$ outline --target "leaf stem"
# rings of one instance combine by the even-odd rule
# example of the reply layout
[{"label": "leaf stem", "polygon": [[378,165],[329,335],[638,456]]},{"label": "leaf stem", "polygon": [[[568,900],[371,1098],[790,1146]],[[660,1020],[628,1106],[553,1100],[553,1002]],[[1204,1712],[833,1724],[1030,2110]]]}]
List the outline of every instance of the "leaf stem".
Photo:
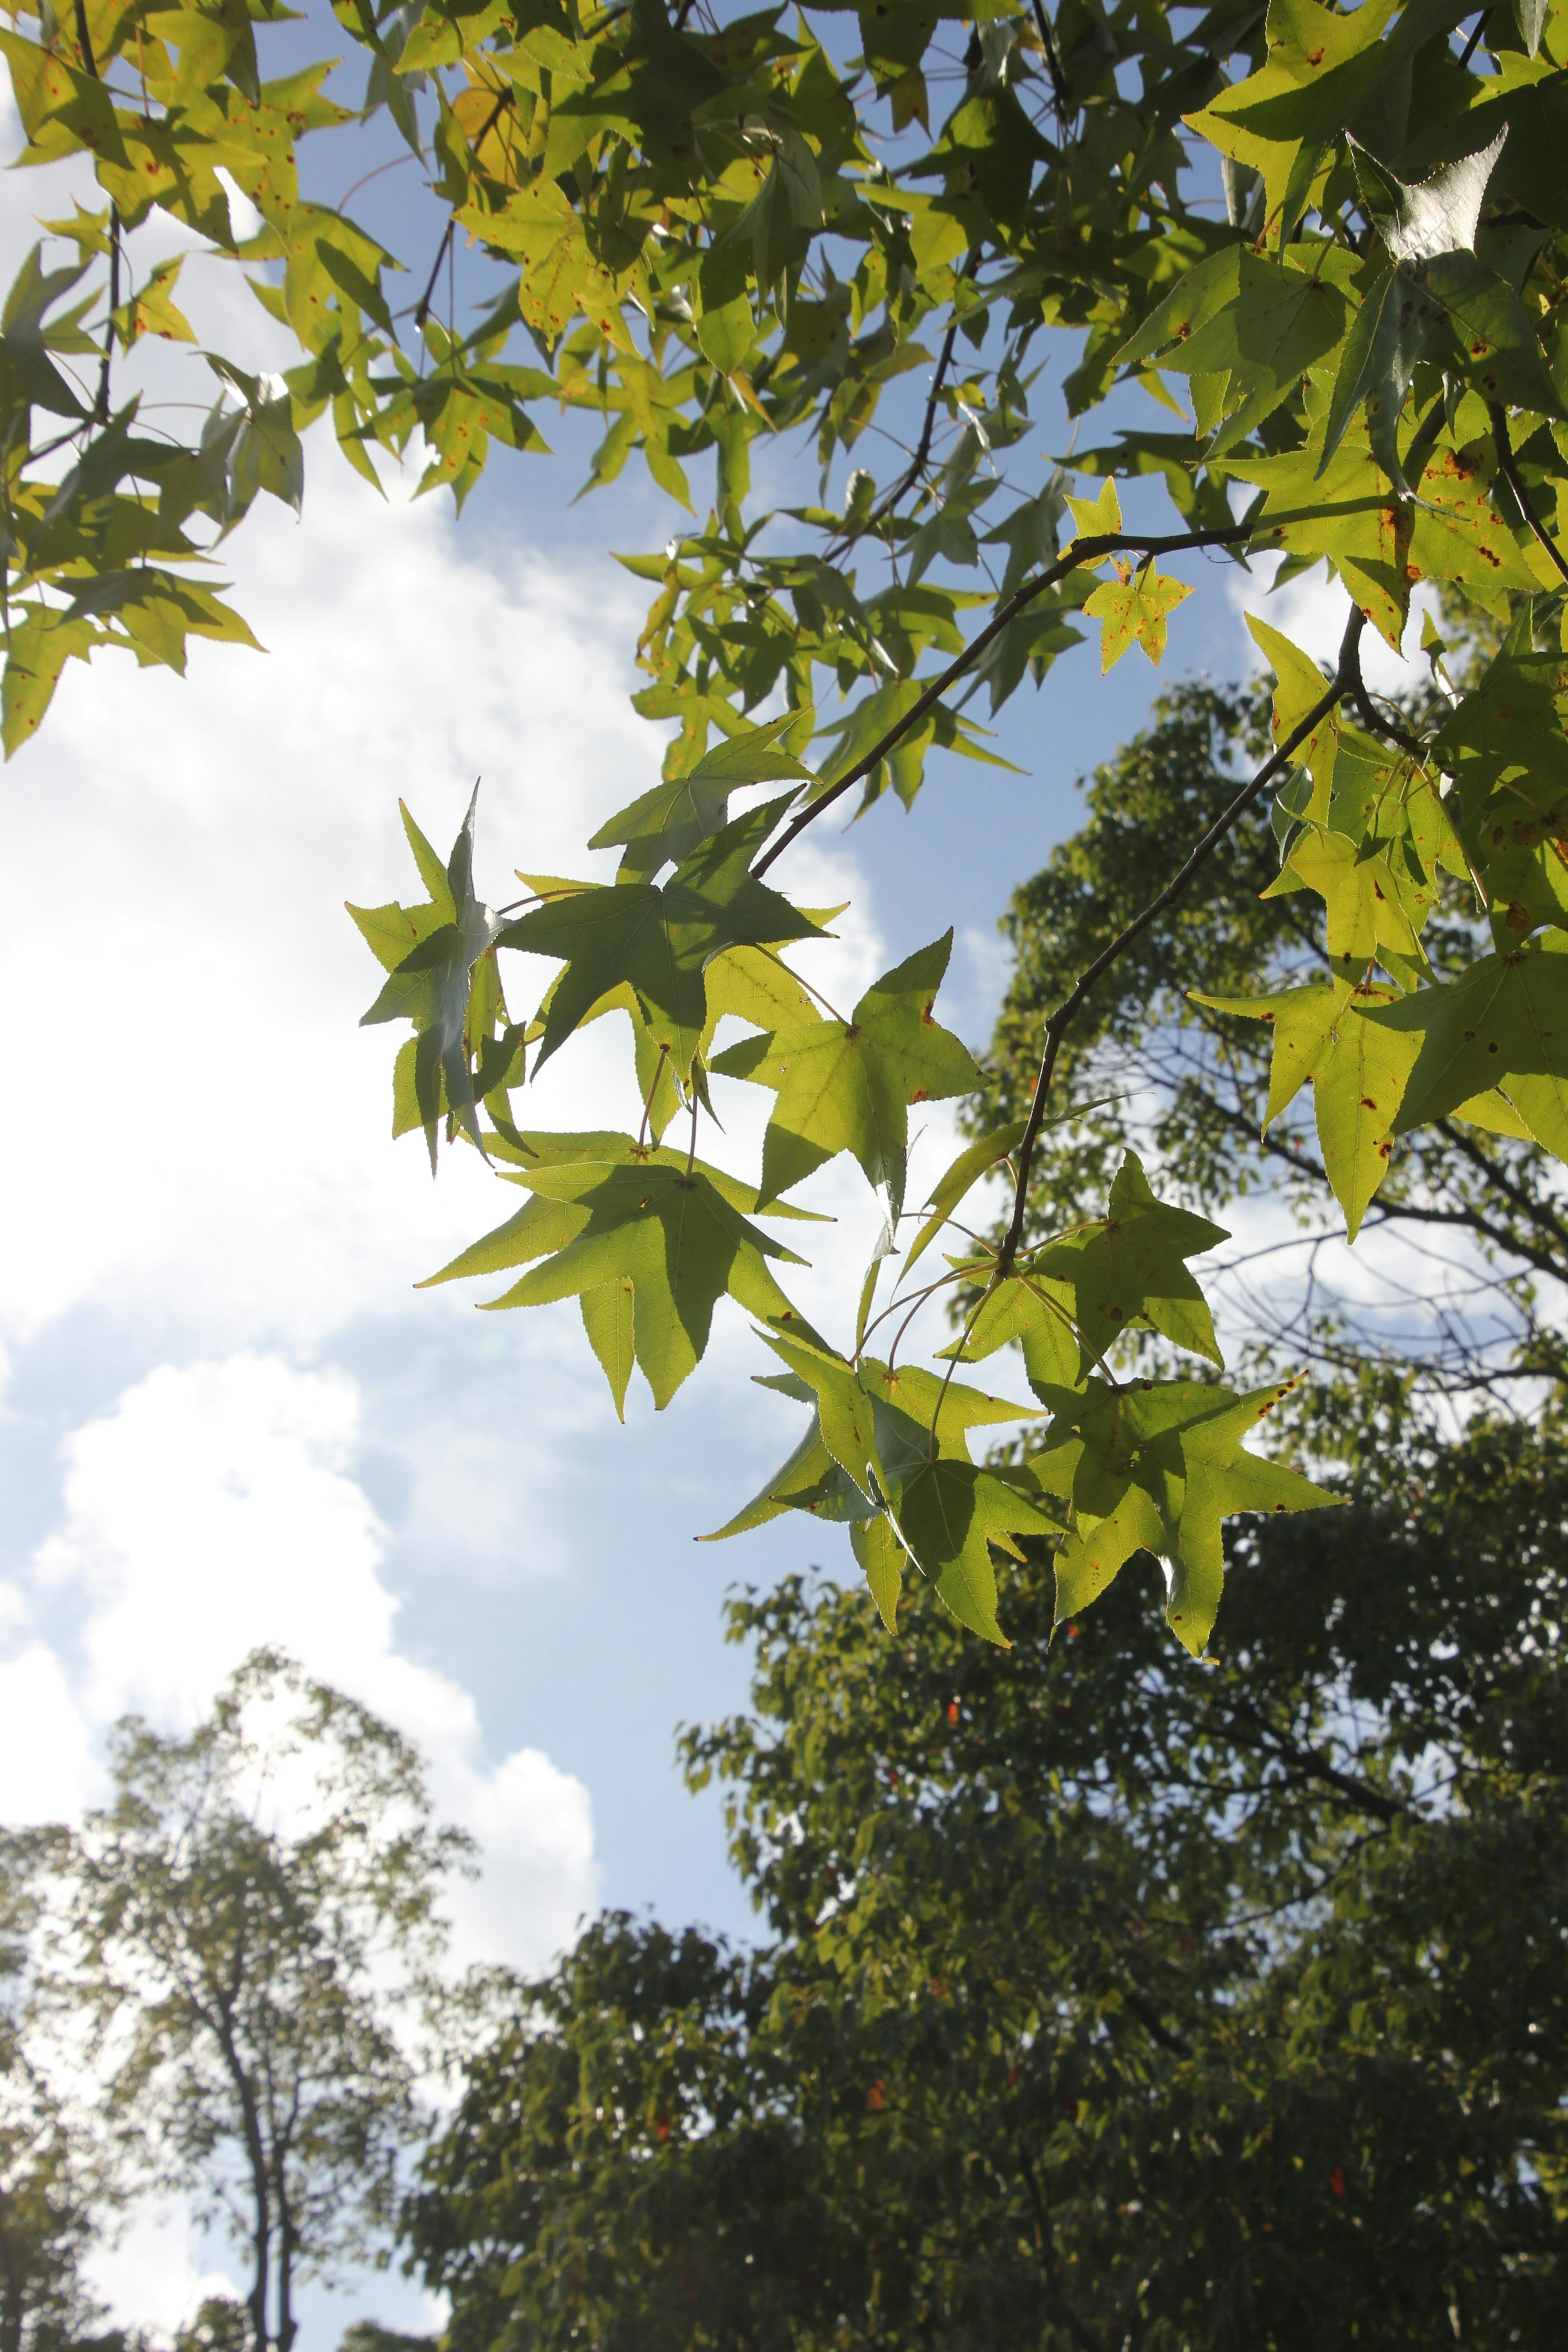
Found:
[{"label": "leaf stem", "polygon": [[1032,1104],[1018,1152],[1018,1175],[1012,1218],[999,1255],[994,1283],[1007,1277],[1020,1245],[1026,1213],[1030,1167],[1063,1037],[1100,979],[1171,903],[1183,894],[1189,882],[1314,729],[1353,688],[1354,663],[1366,615],[1352,605],[1334,676],[1322,694],[1252,779],[1201,837],[1173,879],[1083,971],[1067,999],[1047,1022],[1045,1045]]},{"label": "leaf stem", "polygon": [[649,1128],[653,1096],[658,1087],[668,1049],[668,1044],[661,1043],[654,1074],[643,1107],[643,1115],[637,1140],[637,1149],[642,1149],[647,1142]]},{"label": "leaf stem", "polygon": [[1519,472],[1505,411],[1500,403],[1489,402],[1487,407],[1500,468],[1518,503],[1525,521],[1564,582],[1568,583],[1568,562],[1534,512]]},{"label": "leaf stem", "polygon": [[1153,557],[1232,544],[1250,539],[1255,526],[1247,520],[1231,527],[1152,538],[1114,533],[1076,540],[1066,554],[1015,593],[959,656],[928,686],[908,710],[844,776],[810,802],[751,869],[759,877],[826,809],[869,774],[949,688],[972,669],[981,655],[1019,613],[1045,591],[1085,564],[1097,564],[1110,555],[1124,551]]},{"label": "leaf stem", "polygon": [[774,950],[764,946],[760,948],[760,951],[802,987],[822,1006],[831,1018],[847,1029],[853,1025],[805,976],[786,964]]},{"label": "leaf stem", "polygon": [[[925,1286],[915,1295],[911,1303],[908,1295],[891,1299],[887,1307],[868,1324],[854,1360],[858,1360],[864,1349],[866,1341],[882,1321],[888,1319],[908,1304],[916,1308],[939,1289],[962,1278],[959,1273],[951,1271]],[[897,1338],[894,1342],[895,1351],[898,1342]]]},{"label": "leaf stem", "polygon": [[[690,1124],[689,1151],[685,1173],[689,1180],[691,1176],[695,1161],[700,1099],[696,1085],[692,1083],[690,1089]],[[661,1047],[661,1054],[667,1049]]]}]

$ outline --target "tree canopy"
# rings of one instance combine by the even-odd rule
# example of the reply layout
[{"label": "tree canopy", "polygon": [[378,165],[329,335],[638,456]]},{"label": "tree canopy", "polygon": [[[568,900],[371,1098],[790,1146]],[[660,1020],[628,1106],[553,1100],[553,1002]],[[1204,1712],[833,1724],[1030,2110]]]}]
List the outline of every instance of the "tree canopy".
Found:
[{"label": "tree canopy", "polygon": [[[759,1328],[769,1379],[811,1415],[800,1446],[730,1531],[790,1507],[840,1519],[889,1625],[910,1563],[971,1632],[1003,1642],[994,1559],[1047,1542],[1064,1622],[1097,1601],[1137,1550],[1164,1559],[1171,1627],[1199,1653],[1219,1607],[1226,1518],[1325,1502],[1302,1473],[1247,1443],[1289,1391],[1283,1370],[1232,1389],[1194,1260],[1224,1234],[1142,1135],[1068,1226],[1042,1227],[1037,1170],[1084,1104],[1068,1082],[1074,1040],[1128,958],[1183,938],[1184,908],[1249,810],[1270,798],[1293,828],[1271,890],[1304,949],[1262,992],[1249,969],[1211,1010],[1222,1035],[1263,1021],[1275,1042],[1269,1109],[1283,1116],[1311,1068],[1325,1179],[1352,1234],[1388,1183],[1425,1199],[1426,1139],[1440,1122],[1568,1157],[1568,782],[1560,500],[1568,479],[1562,133],[1568,87],[1568,11],[1552,0],[1479,13],[1436,0],[1180,9],[1075,0],[731,11],[706,4],[340,0],[337,24],[369,71],[360,104],[270,0],[226,10],[42,0],[1,36],[32,163],[79,154],[104,202],[47,226],[5,306],[6,746],[37,730],[65,661],[116,646],[179,667],[188,636],[247,634],[202,565],[263,492],[299,502],[304,428],[326,417],[352,465],[417,452],[425,488],[469,496],[495,443],[540,453],[550,410],[585,411],[604,427],[589,480],[610,482],[636,452],[679,511],[662,550],[622,558],[651,589],[637,707],[668,736],[662,782],[604,819],[584,849],[622,854],[597,879],[521,873],[521,898],[481,896],[472,813],[445,859],[405,816],[423,897],[354,913],[385,978],[365,1020],[412,1024],[395,1062],[395,1130],[480,1150],[524,1202],[433,1279],[509,1276],[496,1307],[576,1300],[619,1411],[634,1368],[663,1406],[696,1367],[726,1297]],[[950,940],[900,940],[897,962],[846,1013],[806,975],[827,915],[788,896],[789,850],[826,811],[918,795],[931,752],[992,758],[976,723],[1099,627],[1101,666],[1184,645],[1184,571],[1203,556],[1293,573],[1325,562],[1352,600],[1331,673],[1262,622],[1253,632],[1275,678],[1267,741],[1224,803],[1174,829],[1149,893],[1052,992],[1028,1085],[919,1202],[906,1174],[910,1107],[978,1097],[981,1074],[935,1010]],[[237,268],[300,357],[278,379],[195,352],[219,386],[198,436],[160,400],[174,344],[195,340],[167,262],[133,285],[124,241],[159,208]],[[794,1189],[845,1152],[873,1188],[866,1283],[818,1332],[789,1297]],[[1479,609],[1498,638],[1490,663],[1414,711],[1368,691],[1361,656],[1367,629],[1400,646],[1418,585]],[[390,246],[321,194],[345,132],[374,119],[423,171],[429,238],[401,309]],[[527,1077],[611,1012],[631,1029],[622,1129],[545,1134],[525,1110]],[[773,1095],[759,1165],[740,1173],[698,1153],[730,1079]],[[770,512],[751,499],[752,454],[783,436],[815,452],[817,499]],[[1029,401],[1049,350],[1059,349],[1071,454],[1042,458]],[[999,1400],[956,1375],[1005,1346],[1021,1348],[1026,1394]],[[941,1376],[912,1360],[958,1297],[965,1318]],[[1030,1432],[1004,1464],[976,1462],[970,1433],[1007,1421]],[[976,1240],[975,1187],[1002,1184],[1011,1205],[994,1236]],[[1125,423],[1129,386],[1163,405],[1161,430]]]},{"label": "tree canopy", "polygon": [[121,2179],[185,2193],[198,2217],[226,2228],[249,2263],[247,2305],[213,2305],[210,2340],[232,2348],[237,2328],[251,2352],[289,2352],[297,2333],[296,2286],[373,2252],[396,2212],[401,2153],[421,2128],[419,2035],[446,1931],[437,1901],[446,1875],[467,1864],[471,1843],[461,1832],[432,1825],[420,1758],[389,1725],[276,1653],[254,1653],[189,1734],[163,1735],[135,1717],[118,1725],[110,1744],[111,1801],[75,1829],[9,1833],[5,1859],[34,1913],[17,1953],[37,2049],[53,2019],[79,2074],[86,2064],[100,2084],[98,2143],[118,2149]]},{"label": "tree canopy", "polygon": [[459,2107],[426,2158],[408,2242],[428,2282],[452,2294],[451,2352],[516,2347],[1235,2347],[1237,2352],[1549,2342],[1568,2306],[1563,2095],[1568,2070],[1560,1951],[1568,1920],[1561,1651],[1568,1482],[1561,1422],[1479,1421],[1458,1442],[1373,1414],[1342,1512],[1258,1522],[1233,1540],[1223,1637],[1206,1664],[1172,1650],[1146,1602],[1149,1562],[1053,1643],[1050,1599],[1027,1568],[1004,1572],[1018,1660],[975,1642],[917,1590],[899,1640],[888,1641],[862,1592],[796,1580],[734,1604],[732,1633],[757,1645],[752,1711],[684,1738],[689,1778],[728,1783],[732,1855],[766,1922],[754,1951],[625,1915],[605,1916],[549,1979],[519,1989],[512,2022],[469,2062]]}]

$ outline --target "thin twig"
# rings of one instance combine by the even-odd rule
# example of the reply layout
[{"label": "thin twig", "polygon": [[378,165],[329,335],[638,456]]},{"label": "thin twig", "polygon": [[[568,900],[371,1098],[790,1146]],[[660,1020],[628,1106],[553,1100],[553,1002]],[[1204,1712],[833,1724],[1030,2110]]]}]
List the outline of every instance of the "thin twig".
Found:
[{"label": "thin twig", "polygon": [[1351,667],[1366,616],[1352,606],[1334,677],[1310,709],[1200,839],[1173,879],[1084,970],[1066,1001],[1047,1021],[1044,1054],[1024,1135],[1018,1150],[1018,1177],[1012,1219],[998,1260],[994,1282],[1006,1278],[1021,1242],[1033,1150],[1040,1129],[1063,1036],[1100,979],[1169,905],[1184,892],[1189,882],[1301,743],[1351,690]]},{"label": "thin twig", "polygon": [[[451,249],[457,221],[455,213],[449,218],[423,293],[412,312],[416,326],[422,329],[430,310],[436,284],[442,266]],[[470,150],[477,161],[480,148],[509,106],[514,102],[509,89],[499,94],[489,115],[470,144]]]},{"label": "thin twig", "polygon": [[1568,583],[1568,562],[1534,512],[1519,472],[1504,409],[1500,404],[1491,401],[1487,407],[1500,469],[1520,507],[1523,518],[1563,581]]},{"label": "thin twig", "polygon": [[[904,475],[871,512],[864,524],[843,535],[827,551],[827,559],[853,545],[857,539],[868,535],[896,509],[908,491],[923,475],[929,459],[944,380],[952,361],[960,319],[955,308],[941,347],[918,443]],[[963,283],[973,278],[979,260],[978,249],[971,251],[958,281]]]},{"label": "thin twig", "polygon": [[1490,8],[1482,11],[1458,59],[1460,69],[1468,67],[1483,36],[1489,20]]},{"label": "thin twig", "polygon": [[1053,100],[1059,123],[1064,127],[1070,109],[1064,79],[1052,32],[1041,0],[1032,0],[1032,12],[1041,40],[1053,92]]},{"label": "thin twig", "polygon": [[843,777],[810,802],[751,869],[759,877],[825,810],[871,772],[938,700],[973,667],[984,651],[1032,601],[1084,564],[1097,564],[1109,555],[1125,551],[1153,557],[1233,544],[1250,538],[1256,526],[1248,520],[1230,527],[1158,538],[1134,537],[1120,533],[1077,539],[1062,557],[1015,593],[958,657],[927,687],[910,708]]}]

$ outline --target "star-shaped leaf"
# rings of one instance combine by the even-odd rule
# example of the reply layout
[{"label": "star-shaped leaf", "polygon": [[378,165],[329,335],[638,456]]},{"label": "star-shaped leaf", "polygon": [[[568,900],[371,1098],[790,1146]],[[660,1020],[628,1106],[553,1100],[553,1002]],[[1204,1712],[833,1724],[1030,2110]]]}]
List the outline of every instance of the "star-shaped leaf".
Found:
[{"label": "star-shaped leaf", "polygon": [[1506,953],[1488,955],[1472,964],[1456,982],[1419,990],[1414,995],[1363,1013],[1363,1020],[1420,1042],[1394,1130],[1398,1135],[1452,1113],[1471,1098],[1500,1087],[1540,1141],[1559,1159],[1568,1159],[1568,934],[1553,931]]},{"label": "star-shaped leaf", "polygon": [[1237,242],[1206,257],[1179,281],[1116,356],[1119,365],[1156,358],[1160,369],[1218,381],[1214,408],[1222,420],[1206,453],[1215,457],[1247,438],[1300,384],[1303,374],[1339,346],[1345,331],[1347,300],[1320,253],[1310,265],[1291,252],[1266,257]]},{"label": "star-shaped leaf", "polygon": [[[422,936],[394,970],[374,1003],[361,1019],[363,1026],[406,1017],[416,1028],[415,1091],[434,1170],[437,1162],[438,1123],[443,1099],[452,1117],[483,1150],[470,1064],[482,1040],[469,1034],[470,1000],[476,964],[493,945],[500,927],[498,919],[475,898],[472,882],[473,836],[478,786],[439,886],[450,912]],[[434,907],[442,911],[434,877],[426,875]]]},{"label": "star-shaped leaf", "polygon": [[730,793],[742,784],[791,779],[816,781],[813,772],[780,745],[780,738],[798,724],[800,714],[793,711],[762,727],[747,730],[719,743],[680,776],[667,779],[624,807],[590,838],[590,849],[626,845],[619,878],[648,881],[667,861],[679,863],[725,824]]},{"label": "star-shaped leaf", "polygon": [[720,953],[735,946],[822,936],[818,926],[749,873],[750,863],[789,803],[787,795],[738,818],[697,847],[663,886],[636,880],[596,890],[577,887],[508,924],[499,936],[500,945],[559,958],[566,964],[550,1000],[535,1068],[549,1059],[608,992],[626,982],[635,989],[649,1030],[685,1084],[707,1020],[706,968]]},{"label": "star-shaped leaf", "polygon": [[1114,479],[1106,478],[1092,500],[1067,495],[1064,501],[1071,513],[1077,536],[1092,538],[1120,534],[1122,529],[1119,495]]},{"label": "star-shaped leaf", "polygon": [[1434,891],[1377,847],[1356,845],[1343,835],[1316,825],[1303,826],[1279,877],[1261,895],[1265,899],[1309,887],[1325,900],[1328,951],[1336,975],[1345,979],[1359,977],[1376,958],[1380,946],[1424,966],[1418,933],[1434,904]]},{"label": "star-shaped leaf", "polygon": [[1261,1019],[1273,1024],[1273,1046],[1265,1129],[1285,1109],[1304,1083],[1313,1083],[1316,1124],[1325,1171],[1345,1217],[1348,1238],[1353,1241],[1363,1215],[1389,1165],[1392,1129],[1417,1050],[1415,1039],[1404,1034],[1379,1029],[1355,1017],[1357,1011],[1399,1001],[1393,988],[1331,981],[1251,998],[1221,998],[1192,992],[1193,1001],[1226,1013]]},{"label": "star-shaped leaf", "polygon": [[1142,1319],[1178,1345],[1222,1363],[1207,1303],[1184,1260],[1212,1249],[1230,1237],[1225,1228],[1154,1198],[1140,1159],[1129,1150],[1113,1181],[1107,1217],[1043,1246],[1030,1260],[1028,1273],[1061,1286],[1061,1295],[1071,1299],[1071,1312],[1088,1362],[1097,1360],[1129,1325]]},{"label": "star-shaped leaf", "polygon": [[1102,674],[1110,668],[1135,640],[1153,665],[1158,666],[1165,646],[1168,616],[1192,592],[1190,586],[1173,578],[1156,573],[1151,558],[1128,576],[1100,582],[1083,604],[1085,614],[1102,620]]},{"label": "star-shaped leaf", "polygon": [[910,1107],[916,1102],[969,1093],[980,1080],[968,1049],[932,1019],[932,1003],[951,955],[952,930],[879,979],[860,999],[849,1022],[820,1021],[743,1041],[713,1057],[711,1070],[773,1087],[779,1096],[764,1140],[761,1201],[764,1203],[796,1184],[841,1150],[853,1152],[871,1183],[885,1185],[894,1218],[902,1213]]},{"label": "star-shaped leaf", "polygon": [[1071,1505],[1070,1528],[1057,1554],[1057,1622],[1060,1622],[1098,1601],[1126,1560],[1139,1549],[1154,1552],[1171,1565],[1166,1618],[1187,1650],[1200,1654],[1213,1628],[1223,1583],[1222,1520],[1238,1512],[1321,1507],[1336,1500],[1297,1471],[1245,1452],[1240,1440],[1289,1392],[1293,1381],[1239,1395],[1223,1387],[1183,1381],[1142,1382],[1122,1390],[1095,1379],[1082,1401],[1057,1416],[1047,1448],[1027,1459],[1026,1468],[1042,1490]]},{"label": "star-shaped leaf", "polygon": [[716,1301],[727,1292],[764,1321],[810,1333],[773,1279],[769,1259],[802,1262],[734,1210],[710,1175],[685,1167],[673,1153],[608,1170],[598,1164],[537,1171],[528,1180],[542,1195],[587,1209],[586,1220],[567,1244],[489,1306],[498,1308],[543,1304],[626,1282],[633,1284],[632,1336],[635,1357],[661,1410],[704,1354]]},{"label": "star-shaped leaf", "polygon": [[996,1617],[996,1584],[989,1549],[993,1543],[1017,1559],[1016,1535],[1053,1532],[1053,1522],[1016,1488],[970,1462],[941,1457],[926,1462],[900,1489],[891,1517],[899,1537],[957,1621],[990,1642],[1008,1646]]}]

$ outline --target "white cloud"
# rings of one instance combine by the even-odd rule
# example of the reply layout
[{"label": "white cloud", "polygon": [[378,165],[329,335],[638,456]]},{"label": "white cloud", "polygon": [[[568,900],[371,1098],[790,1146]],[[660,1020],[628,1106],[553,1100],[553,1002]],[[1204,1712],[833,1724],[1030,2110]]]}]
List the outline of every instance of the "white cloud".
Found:
[{"label": "white cloud", "polygon": [[[589,1800],[582,1785],[530,1748],[487,1767],[474,1702],[453,1680],[395,1648],[396,1601],[380,1578],[386,1535],[350,1468],[358,1417],[353,1387],[341,1373],[300,1372],[276,1359],[240,1354],[220,1362],[157,1370],[68,1441],[63,1523],[36,1554],[29,1580],[40,1603],[65,1593],[79,1617],[80,1671],[71,1692],[59,1663],[35,1643],[0,1675],[17,1678],[18,1719],[47,1740],[47,1783],[68,1806],[84,1794],[89,1734],[132,1708],[165,1726],[193,1723],[242,1655],[270,1643],[395,1722],[426,1753],[438,1810],[475,1832],[486,1852],[486,1882],[455,1898],[460,1956],[539,1966],[564,1944],[595,1890]],[[30,1764],[0,1746],[0,1818],[44,1817]]]},{"label": "white cloud", "polygon": [[[1231,571],[1227,591],[1238,616],[1250,611],[1330,668],[1336,663],[1350,609],[1350,595],[1337,581],[1331,583],[1322,565],[1298,576],[1275,592],[1268,583],[1279,564],[1269,556],[1254,559],[1251,572]],[[1409,614],[1398,655],[1374,627],[1365,630],[1361,642],[1363,673],[1368,687],[1379,694],[1409,691],[1425,683],[1426,665],[1420,653],[1424,614],[1437,614],[1436,593],[1428,583],[1420,583],[1412,592]],[[1245,666],[1254,672],[1268,667],[1254,640],[1242,629]]]}]

